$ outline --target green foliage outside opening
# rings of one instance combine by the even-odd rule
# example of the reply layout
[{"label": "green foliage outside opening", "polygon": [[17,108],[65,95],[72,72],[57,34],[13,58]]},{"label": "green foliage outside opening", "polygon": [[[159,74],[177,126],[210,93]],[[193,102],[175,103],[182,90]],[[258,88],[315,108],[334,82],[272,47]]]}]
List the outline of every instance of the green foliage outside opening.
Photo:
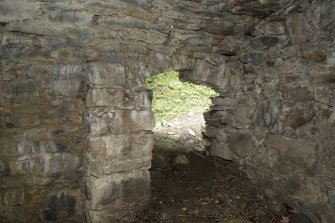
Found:
[{"label": "green foliage outside opening", "polygon": [[210,97],[217,96],[219,95],[210,88],[205,86],[196,85],[191,83],[181,82],[179,79],[179,73],[174,71],[163,73],[154,76],[150,78],[146,81],[145,86],[153,91],[152,109],[155,115],[156,123],[156,127],[160,127],[164,123],[175,118],[186,114],[190,112],[204,112],[208,109],[211,104]]}]

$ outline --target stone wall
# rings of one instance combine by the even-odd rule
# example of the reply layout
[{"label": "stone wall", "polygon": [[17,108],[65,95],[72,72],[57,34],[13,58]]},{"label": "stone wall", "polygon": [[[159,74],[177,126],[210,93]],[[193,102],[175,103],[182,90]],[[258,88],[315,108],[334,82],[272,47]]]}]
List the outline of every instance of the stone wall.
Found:
[{"label": "stone wall", "polygon": [[[81,219],[81,213],[77,213],[77,208],[81,209],[80,193],[82,173],[80,169],[83,149],[83,131],[82,118],[84,105],[80,94],[83,76],[80,65],[54,64],[34,58],[38,53],[33,51],[29,52],[29,40],[26,35],[19,33],[7,33],[3,35],[1,50],[2,56],[12,55],[12,58],[2,59],[1,69],[0,132],[0,222],[9,222],[8,215],[13,222],[32,222],[36,219],[53,220],[66,218]],[[15,52],[17,47],[22,48],[21,54]],[[21,55],[25,53],[29,53],[29,58]]]},{"label": "stone wall", "polygon": [[[78,222],[82,217],[81,187],[82,181],[82,160],[84,144],[83,114],[85,105],[83,101],[84,83],[84,70],[83,58],[79,50],[73,50],[77,47],[68,43],[68,38],[64,35],[55,35],[56,27],[40,16],[44,9],[43,2],[25,1],[0,1],[0,36],[1,41],[0,50],[0,156],[0,222],[34,222],[39,221]],[[70,56],[71,52],[77,56]],[[43,26],[40,22],[44,22]]]},{"label": "stone wall", "polygon": [[154,126],[154,121],[153,114],[151,110],[150,92],[143,88],[137,88],[131,76],[125,69],[124,64],[114,64],[90,63],[88,69],[88,80],[89,88],[86,101],[87,106],[86,121],[88,128],[86,155],[84,160],[85,172],[84,180],[85,202],[86,217],[88,222],[112,222],[118,219],[128,219],[129,212],[124,210],[130,209],[134,211],[142,207],[146,203],[150,193],[150,179],[149,170],[151,163],[151,154],[153,143],[152,130]]},{"label": "stone wall", "polygon": [[[297,211],[302,212],[309,216],[316,222],[334,222],[334,169],[334,114],[334,77],[335,73],[334,52],[334,25],[335,1],[330,1],[318,2],[299,2],[274,13],[256,25],[245,47],[235,55],[239,58],[231,62],[226,62],[225,69],[226,86],[220,96],[214,99],[212,110],[205,115],[208,123],[207,134],[212,143],[211,148],[212,154],[231,160],[239,162],[252,180],[256,182],[263,191],[272,198],[274,202],[287,203]],[[189,79],[193,80],[194,76],[190,76]]]},{"label": "stone wall", "polygon": [[335,120],[334,108],[335,52],[334,41],[335,1],[235,0],[219,1],[215,0],[191,1],[156,0],[60,1],[19,1],[5,0],[0,2],[0,59],[0,104],[0,220],[7,222],[55,221],[62,222],[82,222],[84,215],[87,222],[111,222],[115,219],[131,220],[131,213],[144,205],[149,195],[149,173],[152,143],[153,114],[150,110],[151,93],[144,88],[144,82],[151,75],[170,70],[179,70],[185,80],[210,86],[221,95],[213,99],[213,107],[205,115],[207,126],[206,137],[211,144],[210,153],[238,163],[260,187],[278,205],[284,202],[309,216],[316,222],[332,223],[334,218],[335,192],[334,138]]}]

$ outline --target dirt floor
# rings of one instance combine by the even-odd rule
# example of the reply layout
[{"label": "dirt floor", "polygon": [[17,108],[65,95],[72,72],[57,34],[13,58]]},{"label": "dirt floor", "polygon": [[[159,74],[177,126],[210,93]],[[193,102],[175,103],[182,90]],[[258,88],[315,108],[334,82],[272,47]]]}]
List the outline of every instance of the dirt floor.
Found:
[{"label": "dirt floor", "polygon": [[231,219],[242,219],[257,223],[272,223],[287,222],[280,213],[276,213],[270,210],[267,205],[269,200],[258,194],[255,187],[239,169],[237,165],[219,158],[209,156],[205,149],[205,143],[202,139],[201,132],[205,123],[201,114],[195,114],[191,113],[182,118],[178,118],[166,124],[166,126],[155,131],[155,142],[151,173],[151,185],[152,195],[147,209],[137,214],[137,222],[147,222],[178,223],[187,222],[191,223],[210,222],[225,222]]}]

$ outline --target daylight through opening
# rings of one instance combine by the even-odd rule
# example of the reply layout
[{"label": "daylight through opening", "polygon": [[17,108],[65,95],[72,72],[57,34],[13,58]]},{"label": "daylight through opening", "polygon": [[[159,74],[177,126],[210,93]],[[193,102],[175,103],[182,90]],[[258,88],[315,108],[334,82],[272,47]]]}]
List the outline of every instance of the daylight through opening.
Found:
[{"label": "daylight through opening", "polygon": [[[239,168],[238,164],[215,156],[212,152],[208,153],[206,142],[202,135],[206,123],[210,128],[210,124],[205,122],[203,113],[215,107],[214,102],[212,107],[211,97],[215,97],[219,95],[208,87],[180,81],[178,72],[172,71],[154,76],[146,81],[146,87],[152,90],[153,94],[152,107],[156,120],[156,126],[154,130],[154,141],[150,172],[150,181],[151,195],[147,207],[136,215],[136,219],[140,222],[163,222],[167,223],[184,222],[200,223],[205,222],[227,222],[223,219],[237,218],[250,219],[254,222],[268,222],[271,217],[265,212],[259,213],[259,209],[264,209],[265,201],[259,198],[255,188],[247,177]],[[257,205],[250,205],[251,200]]]},{"label": "daylight through opening", "polygon": [[219,95],[214,91],[208,87],[180,81],[178,72],[174,71],[171,71],[153,76],[146,81],[146,87],[152,90],[153,94],[152,107],[156,121],[155,132],[155,145],[159,147],[167,147],[170,149],[180,149],[188,151],[195,150],[202,151],[205,147],[202,137],[202,132],[205,126],[205,121],[203,115],[203,113],[207,111],[212,103],[210,98]]}]

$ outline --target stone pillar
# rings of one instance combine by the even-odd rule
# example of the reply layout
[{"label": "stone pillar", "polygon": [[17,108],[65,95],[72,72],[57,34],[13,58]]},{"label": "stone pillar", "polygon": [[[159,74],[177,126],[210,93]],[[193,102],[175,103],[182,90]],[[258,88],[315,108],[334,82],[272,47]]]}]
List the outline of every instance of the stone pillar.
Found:
[{"label": "stone pillar", "polygon": [[88,222],[112,222],[118,219],[126,221],[131,219],[131,214],[145,205],[150,195],[150,179],[149,170],[151,162],[153,142],[152,131],[154,124],[153,114],[151,110],[150,92],[144,90],[136,91],[128,86],[133,86],[128,79],[124,65],[120,64],[113,64],[91,63],[88,68],[88,88],[86,99],[87,111],[86,115],[87,133],[86,149],[84,159],[84,184],[83,189],[85,208],[85,214]]}]

